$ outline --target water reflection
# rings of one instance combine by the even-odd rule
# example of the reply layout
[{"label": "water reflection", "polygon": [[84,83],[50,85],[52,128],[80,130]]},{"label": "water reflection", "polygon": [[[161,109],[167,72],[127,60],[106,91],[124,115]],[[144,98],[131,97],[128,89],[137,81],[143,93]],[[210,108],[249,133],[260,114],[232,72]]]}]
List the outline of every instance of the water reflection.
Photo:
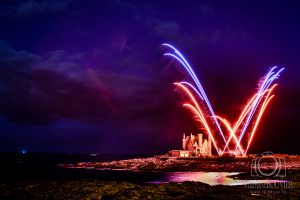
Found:
[{"label": "water reflection", "polygon": [[167,172],[163,178],[160,180],[150,182],[153,183],[158,183],[177,182],[192,181],[196,182],[200,182],[208,184],[212,186],[215,185],[227,185],[231,186],[238,185],[257,184],[274,183],[282,182],[286,182],[288,181],[280,180],[243,180],[235,179],[229,176],[240,174],[237,172],[231,172],[233,173],[227,172]]}]

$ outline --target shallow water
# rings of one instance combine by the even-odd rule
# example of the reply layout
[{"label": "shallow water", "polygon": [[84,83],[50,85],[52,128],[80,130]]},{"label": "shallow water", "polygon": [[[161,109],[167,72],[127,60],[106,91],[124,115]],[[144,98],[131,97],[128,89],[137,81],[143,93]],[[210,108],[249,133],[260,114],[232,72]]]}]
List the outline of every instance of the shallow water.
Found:
[{"label": "shallow water", "polygon": [[229,176],[240,174],[237,172],[166,172],[161,178],[160,180],[156,180],[148,182],[149,183],[159,184],[164,183],[174,182],[181,183],[179,182],[189,181],[200,182],[211,185],[211,186],[218,185],[225,185],[232,186],[237,185],[258,184],[270,184],[284,182],[288,182],[284,180],[267,180],[269,179],[261,180],[243,180],[235,179]]}]

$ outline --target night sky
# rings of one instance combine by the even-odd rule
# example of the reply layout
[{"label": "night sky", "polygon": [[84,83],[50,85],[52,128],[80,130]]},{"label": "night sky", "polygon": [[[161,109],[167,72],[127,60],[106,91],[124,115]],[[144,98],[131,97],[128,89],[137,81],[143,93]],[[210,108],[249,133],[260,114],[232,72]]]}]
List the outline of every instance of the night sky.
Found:
[{"label": "night sky", "polygon": [[174,45],[184,53],[194,68],[217,114],[227,117],[231,121],[235,121],[246,101],[256,92],[259,79],[274,65],[282,66],[286,68],[278,81],[279,85],[275,92],[275,98],[264,115],[250,152],[259,153],[268,150],[278,153],[299,153],[300,127],[300,78],[300,4],[295,1],[178,1],[153,1],[93,0],[83,1],[61,0],[57,1],[47,0],[1,0],[0,8],[0,151],[20,151],[24,149],[30,152],[117,153],[127,154],[164,153],[171,149],[181,148],[182,133],[201,132],[201,127],[197,126],[191,114],[180,105],[187,98],[178,92],[172,83],[176,81],[187,80],[188,76],[178,65],[162,55],[166,50],[160,43],[168,42]]}]

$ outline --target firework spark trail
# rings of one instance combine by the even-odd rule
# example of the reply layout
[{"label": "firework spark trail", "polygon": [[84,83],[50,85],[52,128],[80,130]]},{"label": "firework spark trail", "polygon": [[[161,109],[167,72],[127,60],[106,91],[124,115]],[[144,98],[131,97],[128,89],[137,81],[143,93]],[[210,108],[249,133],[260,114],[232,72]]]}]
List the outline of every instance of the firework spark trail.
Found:
[{"label": "firework spark trail", "polygon": [[238,120],[235,124],[234,128],[233,129],[233,134],[230,135],[229,139],[228,139],[224,148],[222,152],[222,154],[223,154],[226,148],[229,144],[231,140],[237,129],[247,114],[250,110],[252,103],[254,99],[258,94],[255,94],[249,101],[246,105],[244,109],[240,115],[239,119]]},{"label": "firework spark trail", "polygon": [[203,99],[203,98],[196,88],[191,84],[190,83],[185,81],[182,81],[179,83],[187,85],[193,89],[198,96],[202,99]]},{"label": "firework spark trail", "polygon": [[249,140],[248,143],[245,153],[246,155],[248,151],[250,146],[256,130],[258,125],[265,110],[267,106],[272,99],[275,95],[272,95],[272,96],[265,100],[268,100],[265,102],[264,103],[262,108],[259,114],[256,122],[254,126],[254,128],[252,132]]},{"label": "firework spark trail", "polygon": [[[220,117],[221,116],[216,116],[218,120],[219,119],[222,122],[230,133],[230,136],[233,136],[235,140],[236,144],[238,147],[243,156],[245,156],[243,149],[240,143],[239,143],[234,131],[231,126],[229,122],[225,119]],[[221,156],[223,153],[222,151]],[[226,148],[225,146],[224,150]]]},{"label": "firework spark trail", "polygon": [[[182,54],[176,48],[169,44],[165,44],[167,43],[161,45],[167,46],[174,50],[174,52],[180,57],[179,59],[176,55],[169,53],[164,54],[164,55],[171,56],[179,61],[189,73],[190,75],[193,79],[195,83],[200,91],[200,92],[205,100],[206,103],[213,117],[215,115],[210,103],[203,88],[194,72],[192,68]],[[226,144],[226,140],[218,123],[216,119],[217,118],[214,118],[215,122],[216,123],[221,134]]]},{"label": "firework spark trail", "polygon": [[206,129],[206,130],[208,133],[208,134],[212,139],[213,144],[217,151],[218,153],[218,147],[216,143],[210,128],[206,121],[206,120],[200,107],[194,96],[186,86],[185,86],[181,83],[173,83],[177,86],[178,86],[189,96],[193,103],[196,107],[196,108],[193,106],[189,104],[185,104],[182,106],[187,107],[198,116],[200,120]]},{"label": "firework spark trail", "polygon": [[[213,117],[214,121],[218,128],[219,132],[223,139],[226,144],[226,140],[224,135],[219,124],[217,118],[216,120],[215,114],[210,103],[204,90],[200,82],[194,72],[194,71],[182,54],[176,48],[169,44],[164,43],[163,46],[166,46],[174,50],[175,54],[176,54],[180,57],[179,59],[176,55],[169,53],[165,53],[164,55],[173,57],[174,58],[180,62],[188,72],[194,81],[199,90],[202,97],[203,97],[210,112]],[[229,148],[228,146],[228,150],[230,150]]]},{"label": "firework spark trail", "polygon": [[[277,74],[273,75],[274,74],[273,70],[278,67],[273,67],[268,73],[265,77],[265,78],[256,96],[256,97],[251,105],[251,111],[249,111],[245,113],[248,114],[248,119],[247,117],[246,123],[245,123],[239,138],[239,143],[240,143],[243,136],[254,114],[255,113],[258,106],[263,96],[263,95],[266,91],[274,79],[274,78],[276,75]],[[236,147],[235,151],[235,153],[237,149]],[[247,113],[249,112],[249,114]]]},{"label": "firework spark trail", "polygon": [[[265,91],[265,90],[269,88],[273,81],[278,78],[280,73],[285,69],[283,68],[281,68],[275,75],[273,71],[273,70],[277,68],[276,66],[272,68],[267,75],[258,93],[261,94]],[[245,133],[245,132],[249,125],[251,120],[254,115],[255,112],[262,98],[262,96],[260,95],[259,94],[253,103],[253,106],[249,114],[245,124],[242,130],[241,134],[239,138],[239,144]],[[236,146],[235,151],[236,153],[237,148]]]},{"label": "firework spark trail", "polygon": [[[226,147],[230,142],[233,136],[237,136],[235,134],[238,128],[241,124],[245,117],[246,117],[250,110],[253,106],[253,102],[255,98],[259,95],[263,95],[267,92],[271,90],[272,90],[272,88],[276,86],[278,84],[273,85],[270,89],[266,90],[261,94],[256,93],[253,97],[249,100],[244,109],[240,115],[240,116],[234,126],[233,131],[233,135],[232,133],[226,143],[225,148],[224,146],[222,153],[220,154],[223,154],[226,148]],[[235,143],[239,144],[238,141]]]},{"label": "firework spark trail", "polygon": [[272,92],[277,85],[278,84],[274,85],[273,86],[269,91],[266,96],[262,106],[260,110],[257,118],[253,129],[250,135],[250,139],[249,139],[245,153],[246,155],[247,153],[249,148],[255,133],[261,118],[267,106],[271,100],[274,96],[273,94],[271,97],[269,97]]}]

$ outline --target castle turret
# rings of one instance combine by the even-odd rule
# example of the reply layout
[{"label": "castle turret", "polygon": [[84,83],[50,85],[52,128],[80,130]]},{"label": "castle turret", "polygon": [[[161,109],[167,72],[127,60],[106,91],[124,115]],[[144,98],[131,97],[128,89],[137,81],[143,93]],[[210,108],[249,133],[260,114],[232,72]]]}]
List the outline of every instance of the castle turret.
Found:
[{"label": "castle turret", "polygon": [[202,147],[202,134],[198,134],[198,145],[201,149]]},{"label": "castle turret", "polygon": [[204,139],[203,146],[203,151],[204,149],[203,153],[206,157],[208,154],[207,150],[208,148],[208,144],[207,139]]},{"label": "castle turret", "polygon": [[185,133],[183,134],[182,145],[182,149],[185,150],[186,150],[186,140]]},{"label": "castle turret", "polygon": [[195,141],[195,137],[191,132],[191,136],[190,139],[192,143],[192,145]]},{"label": "castle turret", "polygon": [[211,138],[212,137],[208,136],[208,148],[207,146],[208,150],[208,156],[212,156],[212,143]]}]

